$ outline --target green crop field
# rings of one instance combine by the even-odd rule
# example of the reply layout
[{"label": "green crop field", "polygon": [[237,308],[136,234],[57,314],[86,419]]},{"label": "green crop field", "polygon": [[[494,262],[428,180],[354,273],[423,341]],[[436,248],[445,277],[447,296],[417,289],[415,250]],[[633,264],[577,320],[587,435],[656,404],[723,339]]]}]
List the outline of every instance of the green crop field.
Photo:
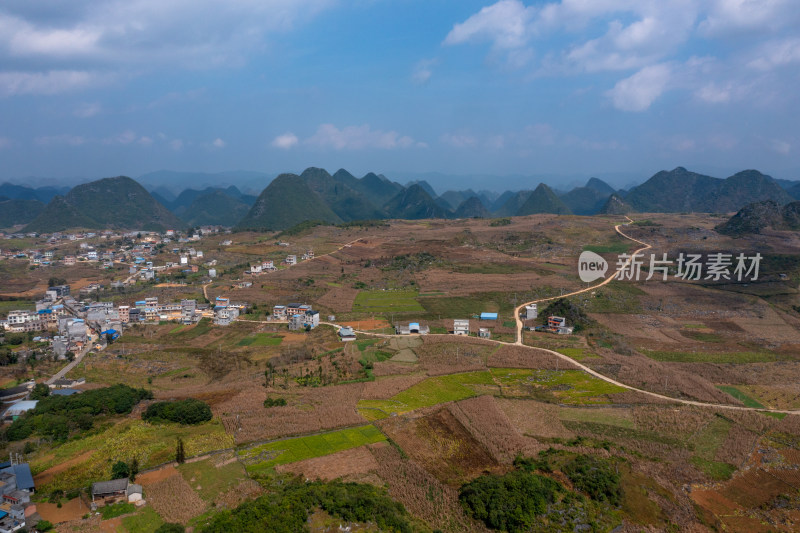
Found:
[{"label": "green crop field", "polygon": [[728,479],[735,469],[732,465],[713,460],[717,451],[722,445],[727,437],[732,425],[730,421],[721,417],[715,417],[711,422],[690,440],[694,446],[694,455],[690,461],[701,470],[714,479],[721,480]]},{"label": "green crop field", "polygon": [[780,354],[765,352],[681,352],[649,350],[643,349],[642,353],[647,356],[658,361],[667,362],[692,362],[715,363],[733,363],[738,364],[764,362],[771,362],[788,359],[788,357]]},{"label": "green crop field", "polygon": [[404,413],[420,408],[468,398],[477,395],[476,386],[495,386],[491,372],[481,371],[433,377],[425,380],[399,393],[387,400],[361,400],[358,404],[359,411],[364,415],[374,419],[387,417],[390,413]]},{"label": "green crop field", "polygon": [[502,386],[502,394],[519,397],[531,394],[525,391],[532,385],[535,387],[533,395],[538,396],[545,394],[555,399],[560,403],[581,405],[610,403],[608,399],[603,396],[623,392],[627,389],[606,382],[579,370],[562,370],[556,371],[548,370],[512,369],[492,368],[491,372],[496,382]]},{"label": "green crop field", "polygon": [[368,444],[385,441],[386,437],[372,424],[359,427],[340,430],[322,434],[286,439],[265,444],[242,450],[238,452],[249,473],[265,473],[276,465],[285,464],[322,456]]},{"label": "green crop field", "polygon": [[33,302],[24,300],[18,300],[10,301],[2,300],[0,303],[0,316],[7,316],[8,312],[16,310],[34,310],[35,306]]},{"label": "green crop field", "polygon": [[236,461],[217,468],[211,458],[201,461],[179,465],[178,469],[185,479],[193,486],[200,487],[197,491],[200,497],[207,502],[212,502],[216,497],[248,478],[246,473],[240,462]]},{"label": "green crop field", "polygon": [[360,291],[357,295],[354,302],[352,311],[358,313],[382,314],[387,313],[418,313],[425,310],[416,299],[418,292],[413,290],[396,290],[390,291],[371,290],[367,291]]},{"label": "green crop field", "polygon": [[583,247],[583,251],[591,251],[598,254],[621,254],[629,251],[631,247],[631,241],[626,241],[624,242],[618,242],[601,245],[587,245]]},{"label": "green crop field", "polygon": [[[499,318],[513,317],[513,293],[487,292],[489,293],[474,293],[468,296],[460,297],[430,297],[422,298],[421,302],[425,309],[427,317],[431,319],[438,318],[469,318],[482,312],[499,312]],[[520,293],[517,301],[522,302],[526,296]]]},{"label": "green crop field", "polygon": [[128,533],[149,533],[154,531],[164,523],[160,516],[149,506],[145,506],[140,509],[135,514],[128,516],[122,518],[122,525]]},{"label": "green crop field", "polygon": [[276,346],[281,344],[283,337],[273,333],[258,333],[252,336],[242,338],[237,344],[239,346]]},{"label": "green crop field", "polygon": [[733,397],[739,400],[747,407],[761,408],[765,408],[765,406],[753,398],[744,393],[744,392],[733,386],[718,385],[717,388],[728,394]]}]

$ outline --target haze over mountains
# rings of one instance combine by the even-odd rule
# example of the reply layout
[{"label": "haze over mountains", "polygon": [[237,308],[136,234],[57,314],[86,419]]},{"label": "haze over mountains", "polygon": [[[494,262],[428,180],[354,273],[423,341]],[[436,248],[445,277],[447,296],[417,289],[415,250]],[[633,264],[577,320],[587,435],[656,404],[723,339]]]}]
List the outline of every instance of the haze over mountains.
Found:
[{"label": "haze over mountains", "polygon": [[[358,178],[342,168],[333,174],[321,168],[309,167],[300,174],[282,174],[273,180],[257,173],[199,174],[159,172],[146,176],[151,185],[150,193],[136,180],[127,177],[109,178],[80,185],[68,191],[51,187],[34,188],[9,184],[0,185],[0,227],[26,225],[24,231],[51,232],[71,228],[162,229],[204,225],[216,225],[255,230],[283,230],[303,221],[316,220],[331,223],[393,218],[400,219],[498,217],[547,213],[565,215],[623,214],[633,212],[734,212],[751,203],[769,201],[781,206],[800,198],[800,182],[774,179],[755,170],[742,171],[724,179],[698,174],[681,167],[657,173],[645,182],[626,191],[615,189],[600,179],[590,178],[583,186],[558,192],[542,182],[531,190],[506,191],[501,194],[484,190],[448,190],[440,195],[424,180],[401,184],[373,172]],[[196,180],[217,178],[221,180],[243,175],[250,179],[261,178],[266,185],[258,196],[245,193],[237,186],[188,188],[176,195],[164,185],[170,177],[179,174],[184,178],[191,174]]]}]

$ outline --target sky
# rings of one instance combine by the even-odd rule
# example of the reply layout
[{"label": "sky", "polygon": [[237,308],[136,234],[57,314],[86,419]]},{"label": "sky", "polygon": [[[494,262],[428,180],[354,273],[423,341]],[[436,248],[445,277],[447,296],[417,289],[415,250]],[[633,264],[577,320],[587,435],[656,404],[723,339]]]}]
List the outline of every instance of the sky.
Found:
[{"label": "sky", "polygon": [[[213,172],[238,169],[276,173],[311,167],[345,168],[359,176],[371,170],[394,178],[429,172],[457,175],[603,177],[628,180],[679,166],[721,177],[752,167],[779,178],[800,180],[800,3],[796,0],[502,0],[498,2],[463,0],[106,0],[4,0],[0,6],[0,181],[24,181],[31,176],[96,178],[119,175],[135,176],[161,169]],[[486,189],[503,189],[495,180],[486,179]]]}]

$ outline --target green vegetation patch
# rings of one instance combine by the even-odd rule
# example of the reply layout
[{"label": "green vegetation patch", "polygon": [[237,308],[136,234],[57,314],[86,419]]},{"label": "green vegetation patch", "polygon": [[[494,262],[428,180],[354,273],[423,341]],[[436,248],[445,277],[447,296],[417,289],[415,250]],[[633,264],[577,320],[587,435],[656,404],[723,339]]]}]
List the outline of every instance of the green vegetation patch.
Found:
[{"label": "green vegetation patch", "polygon": [[389,291],[371,290],[363,290],[358,293],[356,297],[352,308],[353,312],[374,314],[395,313],[416,313],[423,312],[424,309],[416,299],[418,295],[417,290],[393,290]]},{"label": "green vegetation patch", "polygon": [[485,389],[495,385],[490,372],[481,371],[433,377],[416,384],[387,400],[361,400],[358,404],[359,409],[372,410],[379,410],[387,415],[391,413],[403,413],[426,407],[448,402],[461,400],[477,395],[481,387]]},{"label": "green vegetation patch", "polygon": [[183,464],[178,466],[178,470],[193,487],[201,487],[196,489],[200,497],[207,502],[213,502],[217,497],[247,478],[247,474],[239,461],[235,461],[221,466],[216,466],[211,458],[206,460]]},{"label": "green vegetation patch", "polygon": [[145,506],[140,509],[135,514],[122,518],[122,524],[128,533],[148,533],[156,531],[165,521],[149,506]]},{"label": "green vegetation patch", "polygon": [[734,466],[714,460],[717,451],[725,441],[732,425],[729,420],[720,416],[715,416],[701,431],[694,435],[691,441],[694,446],[695,453],[691,460],[693,464],[712,478],[716,480],[728,479],[735,470]]},{"label": "green vegetation patch", "polygon": [[[426,317],[430,319],[439,318],[462,318],[477,317],[482,312],[497,312],[500,318],[513,316],[514,301],[513,294],[498,292],[486,292],[484,293],[474,293],[468,296],[460,297],[427,297],[420,300],[426,312]],[[523,295],[520,295],[519,302],[523,301]]]},{"label": "green vegetation patch", "polygon": [[641,352],[648,357],[663,362],[690,362],[746,364],[747,363],[770,362],[790,359],[786,355],[763,351],[755,352],[751,351],[743,352],[690,352],[668,351],[652,350],[642,349]]},{"label": "green vegetation patch", "polygon": [[564,421],[589,422],[619,427],[629,429],[634,429],[635,425],[631,418],[615,413],[608,409],[589,409],[561,408],[559,416]]},{"label": "green vegetation patch", "polygon": [[277,465],[291,463],[311,458],[323,456],[368,444],[385,441],[386,437],[374,425],[366,425],[355,428],[350,428],[322,434],[286,439],[256,446],[239,451],[239,455],[245,464],[248,471],[252,474],[267,472]]},{"label": "green vegetation patch", "polygon": [[212,413],[208,404],[200,400],[188,398],[187,399],[174,401],[162,401],[149,405],[142,415],[142,419],[151,422],[158,422],[162,421],[193,425],[208,421],[212,419]]},{"label": "green vegetation patch", "polygon": [[239,346],[253,346],[257,347],[270,346],[277,346],[281,344],[283,337],[274,333],[258,333],[254,335],[242,338],[237,344]]},{"label": "green vegetation patch", "polygon": [[631,241],[625,241],[623,242],[617,242],[606,244],[590,245],[586,245],[583,247],[583,251],[590,251],[599,254],[621,254],[627,252],[631,246]]},{"label": "green vegetation patch", "polygon": [[724,337],[716,333],[703,332],[697,331],[689,331],[681,333],[685,336],[694,340],[702,342],[717,343],[721,343],[725,341]]},{"label": "green vegetation patch", "polygon": [[718,385],[717,388],[728,394],[733,397],[741,401],[746,407],[759,408],[766,408],[765,406],[755,399],[749,396],[739,389],[733,386],[722,385]]},{"label": "green vegetation patch", "polygon": [[375,524],[380,531],[410,533],[415,530],[412,518],[401,504],[391,499],[384,489],[365,484],[334,482],[316,482],[306,483],[294,481],[270,487],[269,493],[251,501],[245,502],[232,511],[224,511],[214,516],[210,523],[198,531],[209,533],[249,532],[264,531],[265,524],[269,524],[269,530],[276,533],[291,533],[309,531],[308,522],[309,514],[318,508],[347,522]]},{"label": "green vegetation patch", "polygon": [[610,403],[605,395],[620,393],[626,390],[622,387],[608,383],[579,370],[562,370],[510,369],[492,368],[491,373],[501,387],[504,395],[516,397],[533,397],[546,400],[552,398],[562,403],[577,404],[599,404]]},{"label": "green vegetation patch", "polygon": [[137,510],[135,504],[124,502],[114,504],[103,506],[98,509],[103,520],[107,520],[126,514],[134,513]]}]

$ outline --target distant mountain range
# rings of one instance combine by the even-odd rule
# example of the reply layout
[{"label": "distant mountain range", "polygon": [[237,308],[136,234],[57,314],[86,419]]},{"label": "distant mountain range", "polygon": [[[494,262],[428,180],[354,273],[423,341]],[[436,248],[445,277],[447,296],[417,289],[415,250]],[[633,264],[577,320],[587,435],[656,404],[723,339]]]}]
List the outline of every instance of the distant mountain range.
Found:
[{"label": "distant mountain range", "polygon": [[623,214],[637,212],[733,212],[751,203],[770,201],[782,207],[800,196],[800,183],[774,179],[755,170],[746,170],[724,179],[697,174],[682,167],[659,172],[643,183],[627,191],[615,189],[600,179],[591,178],[582,186],[559,192],[540,182],[533,190],[506,191],[501,194],[480,190],[448,190],[439,197],[428,182],[419,180],[402,185],[379,174],[369,173],[359,179],[342,168],[333,174],[321,168],[311,167],[299,174],[282,174],[272,181],[266,174],[246,173],[249,178],[261,180],[262,192],[257,196],[245,193],[234,185],[187,188],[177,195],[162,185],[175,175],[205,180],[232,178],[237,173],[203,174],[159,172],[147,175],[152,193],[130,178],[108,178],[80,185],[68,191],[51,187],[32,188],[8,183],[0,185],[0,228],[26,224],[25,231],[51,232],[72,228],[162,229],[206,225],[218,225],[250,230],[282,230],[304,221],[313,220],[334,223],[373,219],[474,218],[520,216],[545,213],[567,215]]}]

